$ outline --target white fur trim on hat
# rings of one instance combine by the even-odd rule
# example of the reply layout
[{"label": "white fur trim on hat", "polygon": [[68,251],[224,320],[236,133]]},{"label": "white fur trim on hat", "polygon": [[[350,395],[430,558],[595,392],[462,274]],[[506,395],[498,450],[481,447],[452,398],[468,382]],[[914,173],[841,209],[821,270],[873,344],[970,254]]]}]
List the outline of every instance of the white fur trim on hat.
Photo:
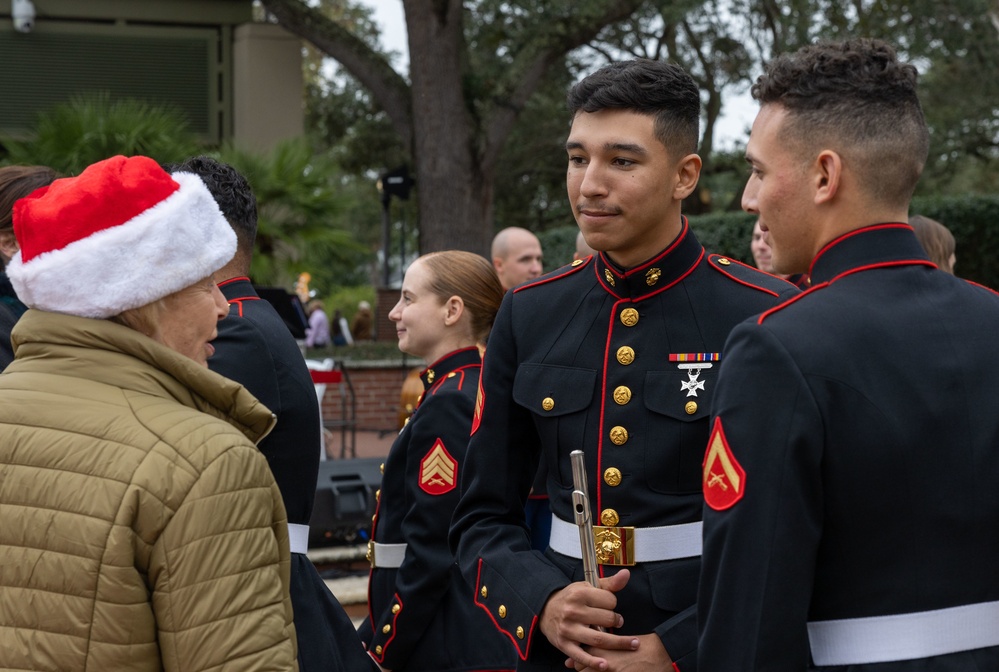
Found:
[{"label": "white fur trim on hat", "polygon": [[105,229],[58,249],[43,253],[23,264],[19,251],[7,265],[7,272],[19,299],[31,308],[92,318],[106,318],[153,302],[209,276],[233,258],[237,247],[236,237],[204,182],[196,174],[179,172],[171,176],[181,186],[168,197],[120,225]]}]

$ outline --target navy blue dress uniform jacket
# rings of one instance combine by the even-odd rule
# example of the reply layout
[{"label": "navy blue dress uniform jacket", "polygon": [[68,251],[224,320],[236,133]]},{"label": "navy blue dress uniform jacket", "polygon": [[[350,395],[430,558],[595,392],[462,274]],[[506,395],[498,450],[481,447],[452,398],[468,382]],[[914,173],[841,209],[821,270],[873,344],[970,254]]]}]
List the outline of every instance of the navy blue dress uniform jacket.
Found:
[{"label": "navy blue dress uniform jacket", "polygon": [[[492,330],[484,362],[482,411],[472,437],[462,481],[462,497],[452,524],[451,543],[465,578],[475,585],[477,601],[516,646],[522,659],[540,667],[563,669],[565,656],[550,645],[536,624],[550,593],[583,578],[581,561],[552,551],[531,552],[523,524],[523,506],[540,459],[549,467],[548,492],[553,513],[564,521],[573,521],[570,451],[584,450],[593,523],[645,528],[698,522],[702,518],[701,468],[718,365],[701,369],[696,381],[669,356],[719,354],[731,328],[749,316],[766,310],[799,291],[787,282],[726,258],[707,254],[684,221],[681,235],[661,254],[625,274],[601,255],[582,260],[507,293]],[[625,618],[621,634],[657,633],[682,672],[696,669],[696,621],[694,611],[700,562],[697,556],[633,565],[630,582],[618,595],[617,610]],[[612,575],[618,568],[604,565],[603,576]]]},{"label": "navy blue dress uniform jacket", "polygon": [[452,352],[420,373],[425,389],[415,410],[391,448],[386,461],[373,528],[373,540],[381,544],[407,544],[404,559],[398,568],[372,568],[369,581],[369,619],[358,629],[372,656],[385,668],[393,670],[423,670],[441,672],[512,670],[517,659],[510,643],[496,632],[487,615],[475,607],[470,589],[459,573],[447,544],[448,525],[459,495],[458,480],[464,467],[481,366],[478,349],[473,347]]},{"label": "navy blue dress uniform jacket", "polygon": [[[218,325],[218,336],[213,342],[216,352],[208,361],[210,369],[242,384],[278,417],[272,432],[259,443],[281,492],[289,523],[308,525],[315,497],[321,446],[321,419],[315,388],[301,352],[284,322],[270,303],[259,298],[248,278],[242,277],[222,282],[219,286],[230,305],[230,312]],[[305,554],[293,553],[291,557],[291,594],[298,645],[299,670],[303,671],[369,671],[375,668],[361,645],[351,621],[319,576],[314,566]]]},{"label": "navy blue dress uniform jacket", "polygon": [[[734,330],[726,346],[715,401],[717,420],[705,461],[705,538],[699,608],[701,669],[710,672],[832,670],[874,672],[999,670],[999,646],[905,661],[829,666],[812,661],[807,623],[925,612],[999,600],[999,412],[999,363],[994,342],[999,331],[999,295],[934,268],[907,224],[881,224],[844,235],[822,249],[811,266],[812,288],[797,299]],[[905,630],[917,640],[915,650],[954,637],[955,632]],[[861,648],[853,643],[839,649],[853,655]],[[957,623],[959,638],[974,623]],[[889,642],[882,637],[874,648],[886,652]],[[995,618],[988,627],[999,642]]]}]

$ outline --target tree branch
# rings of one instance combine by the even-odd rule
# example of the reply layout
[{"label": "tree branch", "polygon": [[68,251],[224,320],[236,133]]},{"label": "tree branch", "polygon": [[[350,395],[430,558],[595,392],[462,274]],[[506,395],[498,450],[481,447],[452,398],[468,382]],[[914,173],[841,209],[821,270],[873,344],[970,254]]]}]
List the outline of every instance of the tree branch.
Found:
[{"label": "tree branch", "polygon": [[591,41],[606,26],[628,18],[645,0],[603,0],[596,9],[585,12],[573,10],[568,16],[553,18],[545,23],[550,27],[535,38],[532,45],[525,46],[500,89],[509,92],[503,105],[495,106],[486,127],[484,142],[482,146],[482,164],[490,169],[495,163],[520,111],[537,88],[547,70],[553,62],[570,51]]},{"label": "tree branch", "polygon": [[412,147],[412,122],[410,102],[410,87],[403,77],[398,74],[384,58],[344,27],[299,0],[261,0],[265,9],[276,17],[285,29],[308,41],[321,51],[335,59],[369,91],[377,105],[384,110],[407,147]]}]

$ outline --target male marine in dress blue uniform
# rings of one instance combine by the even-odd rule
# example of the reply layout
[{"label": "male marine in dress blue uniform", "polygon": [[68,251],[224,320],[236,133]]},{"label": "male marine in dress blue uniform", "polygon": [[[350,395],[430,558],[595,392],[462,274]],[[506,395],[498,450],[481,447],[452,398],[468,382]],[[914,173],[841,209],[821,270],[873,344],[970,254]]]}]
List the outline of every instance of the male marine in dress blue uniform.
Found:
[{"label": "male marine in dress blue uniform", "polygon": [[321,440],[321,421],[315,389],[303,357],[287,326],[270,303],[259,298],[248,277],[256,224],[256,200],[246,180],[231,167],[203,156],[185,162],[180,169],[200,175],[236,232],[239,245],[235,258],[216,274],[220,289],[229,303],[230,313],[218,323],[218,336],[213,342],[216,352],[208,361],[210,369],[242,384],[278,417],[274,430],[257,445],[265,457],[279,487],[288,516],[291,545],[291,595],[298,645],[299,671],[370,672],[375,667],[363,649],[350,620],[307,557],[308,526],[315,496]]},{"label": "male marine in dress blue uniform", "polygon": [[[567,655],[586,666],[606,659],[610,669],[663,669],[672,663],[683,672],[695,670],[696,626],[694,613],[701,541],[700,471],[721,348],[731,328],[746,317],[765,310],[798,291],[788,283],[718,255],[707,255],[680,214],[680,201],[695,187],[701,162],[695,153],[699,105],[696,86],[679,67],[648,61],[612,65],[581,82],[570,96],[587,102],[578,104],[569,138],[568,190],[588,244],[605,252],[518,287],[505,297],[491,334],[485,359],[478,413],[462,481],[462,495],[452,523],[451,542],[466,580],[475,587],[475,601],[517,647],[523,669],[563,669]],[[584,450],[591,507],[604,582],[600,590],[577,583],[583,579],[578,531],[572,522],[570,451]],[[524,503],[540,461],[546,465],[553,518],[551,546],[544,554],[531,550],[524,526]],[[603,603],[574,620],[566,606]],[[589,629],[590,625],[619,626],[611,635]]]},{"label": "male marine in dress blue uniform", "polygon": [[995,411],[999,374],[994,342],[999,326],[999,295],[938,270],[930,263],[905,219],[911,194],[927,154],[928,136],[915,91],[916,69],[898,62],[892,48],[879,41],[862,40],[810,47],[776,60],[752,90],[762,104],[746,152],[753,169],[742,203],[769,231],[777,272],[809,270],[813,286],[799,297],[735,328],[724,350],[715,401],[713,429],[704,463],[704,550],[699,607],[701,668],[709,672],[839,670],[858,672],[948,672],[999,669],[999,582],[995,568],[999,522],[999,415]]}]

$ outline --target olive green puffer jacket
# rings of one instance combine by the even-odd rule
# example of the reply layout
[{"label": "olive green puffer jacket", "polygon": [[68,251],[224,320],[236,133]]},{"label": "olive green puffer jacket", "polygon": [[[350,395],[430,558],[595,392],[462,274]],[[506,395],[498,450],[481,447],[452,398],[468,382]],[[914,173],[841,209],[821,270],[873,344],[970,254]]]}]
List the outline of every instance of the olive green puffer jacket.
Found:
[{"label": "olive green puffer jacket", "polygon": [[129,328],[115,323],[29,310],[12,332],[16,359],[0,377],[0,669],[81,671],[142,670],[293,670],[296,653],[289,590],[289,546],[283,502],[263,456],[253,445],[273,426],[273,415],[243,388]]}]

